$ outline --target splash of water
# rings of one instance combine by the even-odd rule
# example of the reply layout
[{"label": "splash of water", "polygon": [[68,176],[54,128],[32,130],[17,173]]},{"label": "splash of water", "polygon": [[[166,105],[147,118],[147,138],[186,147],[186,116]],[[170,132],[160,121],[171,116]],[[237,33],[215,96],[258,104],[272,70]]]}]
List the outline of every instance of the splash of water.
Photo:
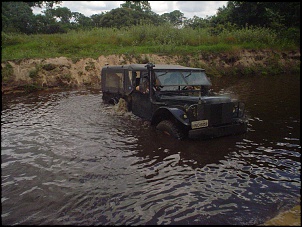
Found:
[{"label": "splash of water", "polygon": [[126,103],[125,99],[120,98],[118,103],[113,107],[115,108],[113,108],[115,112],[120,114],[124,114],[128,112],[127,101]]}]

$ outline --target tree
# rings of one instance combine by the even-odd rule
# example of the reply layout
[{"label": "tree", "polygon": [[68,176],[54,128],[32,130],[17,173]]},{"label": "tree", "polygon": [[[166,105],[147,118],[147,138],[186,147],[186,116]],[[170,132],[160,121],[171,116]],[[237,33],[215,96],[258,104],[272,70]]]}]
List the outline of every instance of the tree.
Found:
[{"label": "tree", "polygon": [[257,2],[235,1],[229,1],[226,8],[223,9],[218,12],[217,18],[220,23],[225,20],[229,22],[233,23],[241,27],[254,26],[267,27],[272,28],[276,30],[284,29],[289,27],[293,27],[300,28],[300,2]]},{"label": "tree", "polygon": [[105,13],[102,12],[101,14],[95,14],[91,15],[90,20],[91,18],[91,22],[94,27],[100,27],[100,21],[102,17],[103,17]]},{"label": "tree", "polygon": [[58,7],[54,9],[48,9],[52,11],[52,16],[56,18],[56,19],[60,19],[60,22],[63,24],[70,24],[70,21],[72,17],[73,16],[71,10],[66,7]]},{"label": "tree", "polygon": [[235,7],[236,6],[232,3],[234,2],[228,2],[227,5],[227,7],[223,6],[222,9],[220,6],[217,10],[217,13],[211,17],[211,24],[214,26],[219,25],[217,24],[225,25],[231,22],[232,21],[231,14]]},{"label": "tree", "polygon": [[178,27],[182,25],[184,20],[187,19],[183,16],[185,15],[178,10],[175,10],[169,13],[165,13],[161,15],[161,18],[165,21],[171,23],[173,26]]},{"label": "tree", "polygon": [[29,2],[23,1],[31,7],[37,7],[41,8],[45,6],[47,8],[54,8],[52,7],[56,4],[60,4],[63,2],[61,1],[39,1]]},{"label": "tree", "polygon": [[29,5],[23,2],[16,2],[13,1],[9,2],[2,2],[2,27],[3,31],[14,32],[20,32],[28,34],[32,33],[33,28],[32,24],[34,17],[32,10],[29,6]]},{"label": "tree", "polygon": [[33,25],[35,29],[35,33],[49,34],[60,33],[65,33],[66,31],[62,26],[56,22],[55,18],[51,17],[48,17],[44,15],[39,14],[35,16],[35,21],[34,19]]},{"label": "tree", "polygon": [[192,16],[194,17],[190,19],[186,19],[184,22],[184,24],[186,27],[190,27],[194,29],[203,28],[209,27],[210,24],[209,19],[204,19],[197,16]]},{"label": "tree", "polygon": [[114,27],[119,28],[133,24],[133,18],[131,15],[132,10],[131,10],[124,8],[116,8],[118,9],[114,9],[107,13],[100,19],[100,23],[102,27]]},{"label": "tree", "polygon": [[122,8],[128,8],[136,11],[145,12],[151,12],[151,7],[149,2],[147,1],[126,1],[125,3],[120,5]]},{"label": "tree", "polygon": [[158,14],[146,13],[140,11],[136,11],[129,8],[116,8],[105,14],[101,17],[100,22],[100,26],[105,27],[113,27],[118,28],[136,25],[143,24],[151,24],[158,25],[160,22],[157,15]]},{"label": "tree", "polygon": [[87,28],[92,27],[92,19],[88,17],[87,18],[84,14],[77,12],[72,12],[72,15],[75,22],[78,26],[79,27],[83,28]]},{"label": "tree", "polygon": [[300,2],[265,2],[264,6],[265,6],[268,17],[271,25],[276,22],[281,22],[279,23],[285,26],[283,27],[291,27],[300,28]]}]

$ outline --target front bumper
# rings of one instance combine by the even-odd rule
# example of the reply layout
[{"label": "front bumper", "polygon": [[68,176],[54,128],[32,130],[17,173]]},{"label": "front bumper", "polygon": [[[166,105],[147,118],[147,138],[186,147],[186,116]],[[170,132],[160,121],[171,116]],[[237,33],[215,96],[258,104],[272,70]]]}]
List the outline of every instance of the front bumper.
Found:
[{"label": "front bumper", "polygon": [[245,121],[241,121],[243,122],[238,122],[231,124],[221,126],[213,127],[208,127],[190,130],[189,131],[189,138],[204,138],[204,139],[208,138],[212,138],[226,136],[231,135],[242,134],[246,132],[247,132],[247,122]]}]

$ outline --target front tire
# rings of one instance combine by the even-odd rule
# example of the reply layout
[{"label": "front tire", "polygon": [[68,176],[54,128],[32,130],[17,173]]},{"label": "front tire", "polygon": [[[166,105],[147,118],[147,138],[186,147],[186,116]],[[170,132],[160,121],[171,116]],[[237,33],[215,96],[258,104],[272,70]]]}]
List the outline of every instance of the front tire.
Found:
[{"label": "front tire", "polygon": [[186,136],[186,135],[183,130],[179,129],[181,128],[173,122],[169,120],[163,120],[156,126],[156,130],[157,129],[165,133],[166,134],[171,136],[179,140],[183,140]]}]

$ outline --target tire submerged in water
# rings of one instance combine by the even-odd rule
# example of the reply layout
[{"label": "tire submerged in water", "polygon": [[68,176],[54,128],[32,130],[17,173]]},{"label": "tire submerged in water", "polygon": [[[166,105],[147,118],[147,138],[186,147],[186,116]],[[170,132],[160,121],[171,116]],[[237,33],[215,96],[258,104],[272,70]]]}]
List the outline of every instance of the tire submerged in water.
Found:
[{"label": "tire submerged in water", "polygon": [[163,120],[156,126],[156,130],[157,129],[177,139],[182,140],[185,138],[186,138],[186,134],[182,129],[181,131],[180,127],[173,122],[169,120]]}]

